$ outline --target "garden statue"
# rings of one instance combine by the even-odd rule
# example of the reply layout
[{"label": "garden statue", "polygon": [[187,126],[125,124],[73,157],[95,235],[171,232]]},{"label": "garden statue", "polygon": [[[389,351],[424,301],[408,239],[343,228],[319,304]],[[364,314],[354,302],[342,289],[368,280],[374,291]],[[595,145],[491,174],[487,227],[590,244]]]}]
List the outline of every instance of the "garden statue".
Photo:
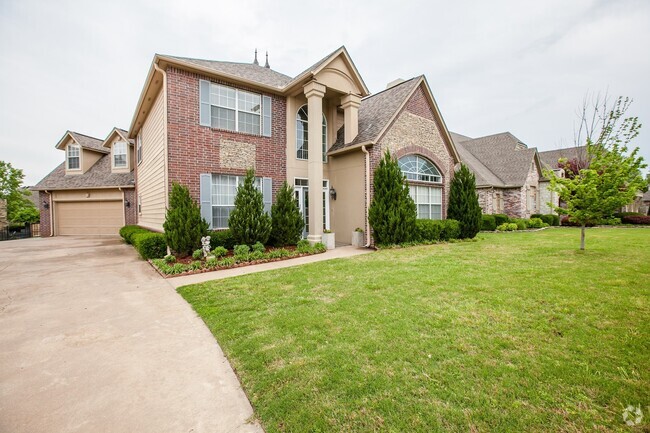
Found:
[{"label": "garden statue", "polygon": [[204,258],[207,258],[211,251],[210,236],[206,236],[201,238],[201,241]]}]

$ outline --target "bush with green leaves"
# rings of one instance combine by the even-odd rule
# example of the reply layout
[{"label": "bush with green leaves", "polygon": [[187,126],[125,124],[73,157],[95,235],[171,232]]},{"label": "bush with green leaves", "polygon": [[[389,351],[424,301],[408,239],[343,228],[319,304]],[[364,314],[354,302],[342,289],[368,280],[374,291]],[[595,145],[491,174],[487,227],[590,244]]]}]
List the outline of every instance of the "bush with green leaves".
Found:
[{"label": "bush with green leaves", "polygon": [[228,251],[225,247],[221,246],[218,246],[214,248],[211,253],[214,257],[218,258],[223,257],[227,255]]},{"label": "bush with green leaves", "polygon": [[202,263],[200,260],[196,260],[191,262],[189,267],[191,271],[192,270],[198,270],[202,268]]},{"label": "bush with green leaves", "polygon": [[167,253],[167,247],[164,235],[160,233],[146,232],[133,234],[131,237],[132,242],[135,248],[143,259],[147,260],[150,259],[159,259],[164,257]]},{"label": "bush with green leaves", "polygon": [[[540,216],[539,217],[542,221],[550,226],[553,225],[553,215],[549,214],[544,214]],[[534,218],[536,218],[536,214],[532,215],[531,214],[531,219]],[[559,217],[558,219],[558,224],[559,222]]]},{"label": "bush with green leaves", "polygon": [[219,267],[230,267],[236,264],[236,261],[234,257],[226,257],[219,261],[218,264]]},{"label": "bush with green leaves", "polygon": [[440,220],[417,219],[416,222],[416,235],[414,238],[419,242],[436,242],[440,241],[444,223]]},{"label": "bush with green leaves", "polygon": [[252,245],[251,250],[254,252],[260,252],[264,253],[266,249],[264,245],[260,242],[256,242],[256,243]]},{"label": "bush with green leaves", "polygon": [[170,254],[164,256],[164,261],[168,264],[174,263],[176,262],[176,258],[174,255]]},{"label": "bush with green leaves", "polygon": [[511,222],[510,217],[509,219],[508,215],[502,214],[493,214],[495,221],[496,226],[499,226],[505,223]]},{"label": "bush with green leaves", "polygon": [[265,259],[266,257],[265,253],[260,251],[252,251],[248,256],[250,261]]},{"label": "bush with green leaves", "polygon": [[442,220],[443,228],[441,234],[441,240],[448,241],[454,239],[459,239],[461,234],[461,227],[459,222],[455,220],[451,219]]},{"label": "bush with green leaves", "polygon": [[530,228],[541,228],[548,227],[548,223],[547,225],[541,218],[531,218],[527,223],[527,227]]},{"label": "bush with green leaves", "polygon": [[476,185],[475,176],[466,165],[461,164],[461,168],[456,172],[451,182],[447,215],[447,218],[457,220],[460,224],[460,239],[469,239],[474,238],[481,228],[482,220],[481,216],[482,212],[478,200],[478,196],[476,192]]},{"label": "bush with green leaves", "polygon": [[410,196],[406,179],[399,166],[397,160],[393,158],[387,150],[374,173],[374,192],[368,215],[374,241],[378,244],[398,244],[412,240],[415,234],[416,208],[414,201]]},{"label": "bush with green leaves", "polygon": [[279,249],[274,249],[269,251],[267,254],[268,258],[273,259],[282,258],[287,257],[291,255],[290,251],[287,250],[283,248],[277,248]]},{"label": "bush with green leaves", "polygon": [[236,261],[239,262],[244,262],[249,260],[250,247],[247,245],[244,244],[240,245],[235,245],[233,251],[233,255]]},{"label": "bush with green leaves", "polygon": [[304,222],[302,214],[300,212],[298,203],[295,197],[293,188],[285,181],[277,194],[276,201],[272,206],[271,210],[272,228],[270,236],[270,243],[275,246],[295,245],[301,239],[304,227]]},{"label": "bush with green leaves", "polygon": [[518,227],[516,223],[504,223],[496,227],[497,232],[498,231],[514,231],[518,230]]},{"label": "bush with green leaves", "polygon": [[172,251],[183,257],[190,255],[197,248],[201,246],[201,238],[207,234],[208,228],[208,223],[201,217],[200,208],[190,195],[188,188],[177,183],[173,183],[171,192],[169,198],[169,205],[163,225],[166,241]]},{"label": "bush with green leaves", "polygon": [[203,258],[203,250],[201,249],[195,249],[192,254],[192,258],[195,260],[199,260]]},{"label": "bush with green leaves", "polygon": [[253,169],[248,170],[243,184],[238,187],[234,202],[235,207],[229,216],[228,223],[229,228],[236,243],[241,244],[251,245],[257,242],[264,244],[268,241],[271,231],[271,217],[264,211],[263,195],[255,186],[255,174]]},{"label": "bush with green leaves", "polygon": [[495,220],[494,215],[484,214],[482,216],[482,223],[481,230],[488,231],[492,231],[496,230],[496,224]]},{"label": "bush with green leaves", "polygon": [[205,265],[208,268],[213,268],[217,267],[218,261],[216,257],[211,257],[206,260]]},{"label": "bush with green leaves", "polygon": [[217,247],[221,246],[229,250],[234,249],[235,241],[229,228],[224,230],[212,231],[209,232],[211,248],[213,250]]},{"label": "bush with green leaves", "polygon": [[312,252],[317,253],[322,253],[326,251],[327,251],[327,247],[322,243],[320,242],[316,242],[312,248]]},{"label": "bush with green leaves", "polygon": [[309,241],[305,239],[302,239],[297,243],[296,250],[299,253],[310,253],[312,248],[311,249],[311,245]]},{"label": "bush with green leaves", "polygon": [[526,230],[528,227],[528,220],[521,218],[516,218],[511,220],[512,223],[516,224],[518,230]]},{"label": "bush with green leaves", "polygon": [[132,236],[137,233],[146,233],[150,232],[150,231],[139,226],[135,225],[126,225],[119,229],[119,234],[124,240],[128,244],[132,244]]}]

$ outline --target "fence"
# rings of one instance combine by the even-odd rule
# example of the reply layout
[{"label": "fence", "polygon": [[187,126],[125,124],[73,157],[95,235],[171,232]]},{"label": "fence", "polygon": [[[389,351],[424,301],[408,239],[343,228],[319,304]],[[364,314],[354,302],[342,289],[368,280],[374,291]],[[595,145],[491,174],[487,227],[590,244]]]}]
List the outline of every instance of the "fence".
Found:
[{"label": "fence", "polygon": [[0,230],[0,241],[22,239],[40,236],[40,224],[30,224],[28,223],[23,226],[8,226]]}]

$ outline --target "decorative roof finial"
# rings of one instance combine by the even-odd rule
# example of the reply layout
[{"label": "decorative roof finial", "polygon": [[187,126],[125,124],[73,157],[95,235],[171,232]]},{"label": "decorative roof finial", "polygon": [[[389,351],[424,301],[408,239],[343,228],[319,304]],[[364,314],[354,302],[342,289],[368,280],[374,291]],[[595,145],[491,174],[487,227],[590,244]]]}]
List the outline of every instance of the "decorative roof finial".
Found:
[{"label": "decorative roof finial", "polygon": [[258,65],[259,67],[259,63],[257,57],[257,49],[255,49],[255,57],[253,63],[254,65]]},{"label": "decorative roof finial", "polygon": [[270,66],[268,60],[268,50],[266,53],[266,59],[265,68],[270,68]]}]

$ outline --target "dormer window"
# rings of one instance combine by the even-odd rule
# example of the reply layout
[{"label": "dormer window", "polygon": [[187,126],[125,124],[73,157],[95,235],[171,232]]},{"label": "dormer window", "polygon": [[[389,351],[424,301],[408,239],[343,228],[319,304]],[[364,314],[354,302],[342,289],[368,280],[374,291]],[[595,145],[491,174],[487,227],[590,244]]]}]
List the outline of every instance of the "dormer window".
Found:
[{"label": "dormer window", "polygon": [[77,145],[67,145],[67,170],[76,170],[80,169],[80,147]]},{"label": "dormer window", "polygon": [[113,145],[113,168],[127,168],[127,142],[115,142]]}]

